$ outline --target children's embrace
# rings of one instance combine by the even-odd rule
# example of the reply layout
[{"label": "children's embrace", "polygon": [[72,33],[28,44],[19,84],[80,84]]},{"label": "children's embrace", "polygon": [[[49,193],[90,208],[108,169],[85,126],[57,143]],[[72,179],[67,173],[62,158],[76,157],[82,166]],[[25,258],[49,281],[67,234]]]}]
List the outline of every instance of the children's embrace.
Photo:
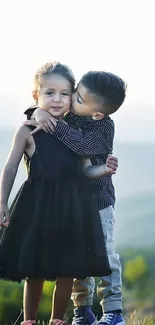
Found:
[{"label": "children's embrace", "polygon": [[[113,146],[114,127],[109,115],[118,109],[125,99],[125,85],[120,78],[111,74],[99,72],[91,72],[83,76],[72,99],[75,82],[73,74],[67,66],[57,63],[45,65],[38,70],[35,76],[33,95],[36,102],[36,107],[27,111],[28,116],[32,115],[39,123],[39,128],[43,129],[38,132],[34,131],[35,127],[28,125],[22,125],[15,135],[11,151],[1,176],[0,204],[0,222],[2,226],[7,226],[1,239],[0,248],[0,278],[20,281],[26,278],[24,292],[24,324],[35,324],[38,305],[40,300],[44,279],[56,280],[56,286],[54,291],[51,318],[51,322],[63,318],[66,309],[71,295],[74,277],[73,300],[75,288],[82,279],[92,276],[107,276],[111,274],[111,266],[108,259],[101,215],[97,212],[109,208],[113,209],[115,197],[111,177],[116,172],[117,164],[117,159],[111,157]],[[28,178],[19,191],[11,207],[9,214],[7,206],[9,195],[15,178],[19,163],[23,155],[27,168]],[[93,188],[93,182],[89,179],[96,179],[97,184],[104,184],[105,194]],[[66,114],[64,122],[64,114],[69,111],[71,106],[72,113]],[[103,96],[106,91],[107,95]]]}]

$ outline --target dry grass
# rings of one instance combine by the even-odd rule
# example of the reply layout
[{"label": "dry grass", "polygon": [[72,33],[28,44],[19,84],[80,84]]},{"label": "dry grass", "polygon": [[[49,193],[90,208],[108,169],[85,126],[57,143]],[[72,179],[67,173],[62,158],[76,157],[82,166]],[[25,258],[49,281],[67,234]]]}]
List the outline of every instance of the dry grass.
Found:
[{"label": "dry grass", "polygon": [[[141,316],[141,315],[136,313],[137,312],[132,313],[126,320],[126,325],[155,325],[155,317],[148,316],[148,317]],[[48,325],[48,322],[42,322],[38,321],[37,324],[38,325]],[[19,324],[18,322],[17,324]]]},{"label": "dry grass", "polygon": [[155,318],[151,317],[152,316],[148,317],[143,317],[140,315],[138,315],[135,311],[134,314],[133,312],[127,320],[126,325],[155,325]]},{"label": "dry grass", "polygon": [[[143,317],[139,315],[135,312],[134,313],[129,316],[131,317],[128,317],[126,321],[126,325],[155,325],[155,318],[151,317]],[[39,321],[37,325],[44,325],[48,325],[48,324],[44,322],[41,324]]]}]

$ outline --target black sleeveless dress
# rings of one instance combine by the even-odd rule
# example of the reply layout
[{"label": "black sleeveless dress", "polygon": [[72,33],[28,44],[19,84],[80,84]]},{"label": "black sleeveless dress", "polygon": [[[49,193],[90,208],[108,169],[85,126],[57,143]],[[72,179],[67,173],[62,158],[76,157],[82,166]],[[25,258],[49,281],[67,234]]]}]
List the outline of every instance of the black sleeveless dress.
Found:
[{"label": "black sleeveless dress", "polygon": [[83,278],[87,276],[98,276],[109,275],[111,272],[108,260],[99,214],[96,207],[94,199],[85,177],[81,169],[81,163],[79,157],[58,140],[45,131],[40,131],[33,135],[35,143],[36,149],[31,159],[25,153],[25,159],[27,168],[28,178],[23,184],[15,198],[10,209],[11,221],[9,227],[4,230],[0,242],[0,278],[16,281],[20,281],[26,278],[43,278],[49,280],[53,280],[58,277],[66,277]]}]

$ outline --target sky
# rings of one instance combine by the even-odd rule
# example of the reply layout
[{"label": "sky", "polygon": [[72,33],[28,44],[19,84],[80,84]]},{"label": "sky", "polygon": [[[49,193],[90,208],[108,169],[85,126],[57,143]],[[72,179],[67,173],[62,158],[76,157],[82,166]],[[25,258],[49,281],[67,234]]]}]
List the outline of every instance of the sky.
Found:
[{"label": "sky", "polygon": [[117,74],[125,80],[128,85],[127,96],[124,104],[113,117],[116,125],[116,140],[132,142],[154,142],[155,136],[155,84],[154,80],[155,72],[155,61],[154,32],[155,28],[154,9],[155,4],[154,0],[141,1],[137,0],[98,0],[94,1],[86,0],[46,0],[42,1],[30,0],[25,1],[17,0],[5,0],[0,7],[0,128],[17,127],[24,119],[23,112],[32,102],[31,96],[33,76],[39,65],[56,60],[69,65],[72,69],[78,82],[82,74],[90,70],[104,70]]}]

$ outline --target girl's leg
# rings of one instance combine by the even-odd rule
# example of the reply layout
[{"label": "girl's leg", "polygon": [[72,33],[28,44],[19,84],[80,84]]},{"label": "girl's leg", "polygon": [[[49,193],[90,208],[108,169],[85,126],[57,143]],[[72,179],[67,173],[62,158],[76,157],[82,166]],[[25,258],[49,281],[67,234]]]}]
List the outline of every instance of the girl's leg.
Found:
[{"label": "girl's leg", "polygon": [[23,301],[24,317],[24,321],[31,320],[36,320],[36,316],[43,288],[44,280],[40,279],[28,279],[27,281],[26,279],[24,286]]},{"label": "girl's leg", "polygon": [[51,322],[51,324],[53,319],[58,319],[62,320],[68,306],[69,300],[71,296],[73,283],[73,279],[71,278],[58,278],[56,282],[56,283],[53,294],[52,305]]}]

